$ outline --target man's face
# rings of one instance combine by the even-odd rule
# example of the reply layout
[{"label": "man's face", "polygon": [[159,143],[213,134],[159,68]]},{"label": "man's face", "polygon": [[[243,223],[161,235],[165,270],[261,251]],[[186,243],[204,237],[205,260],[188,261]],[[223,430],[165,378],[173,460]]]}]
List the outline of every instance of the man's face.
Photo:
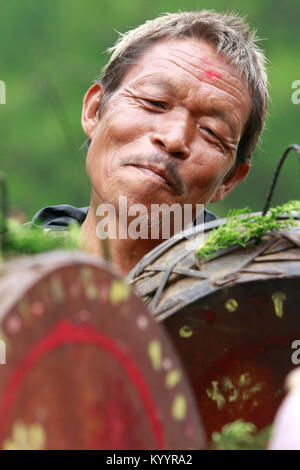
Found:
[{"label": "man's face", "polygon": [[204,41],[186,38],[158,41],[128,70],[119,87],[108,101],[99,117],[96,113],[104,91],[96,85],[91,87],[84,98],[82,121],[83,127],[91,141],[87,158],[87,169],[94,192],[101,202],[118,204],[118,196],[127,196],[128,204],[141,203],[147,206],[153,203],[205,204],[223,198],[245,177],[249,169],[249,165],[236,165],[231,176],[223,181],[225,176],[235,163],[238,144],[250,114],[251,100],[246,86],[234,68],[219,56],[212,46]]}]

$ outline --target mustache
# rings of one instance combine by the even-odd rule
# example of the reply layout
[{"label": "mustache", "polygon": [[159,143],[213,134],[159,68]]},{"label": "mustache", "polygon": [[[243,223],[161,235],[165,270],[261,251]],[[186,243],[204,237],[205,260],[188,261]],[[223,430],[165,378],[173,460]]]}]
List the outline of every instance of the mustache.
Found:
[{"label": "mustache", "polygon": [[179,194],[183,194],[185,192],[185,188],[183,180],[178,171],[177,165],[174,160],[168,158],[167,159],[165,155],[156,153],[156,154],[147,155],[143,154],[136,154],[126,157],[121,160],[121,166],[134,165],[139,166],[152,166],[164,171],[169,178],[174,184],[175,188]]}]

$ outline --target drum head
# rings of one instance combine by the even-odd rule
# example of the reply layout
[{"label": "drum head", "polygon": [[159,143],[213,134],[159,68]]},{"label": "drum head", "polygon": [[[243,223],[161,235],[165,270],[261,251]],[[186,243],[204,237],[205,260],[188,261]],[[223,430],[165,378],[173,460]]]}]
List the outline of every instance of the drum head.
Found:
[{"label": "drum head", "polygon": [[181,365],[168,340],[162,326],[156,323],[140,300],[130,292],[128,286],[102,264],[89,256],[78,253],[54,252],[7,263],[1,272],[0,287],[1,362],[0,369],[0,449],[177,449],[200,448],[204,447],[204,438],[196,407]]},{"label": "drum head", "polygon": [[285,376],[296,366],[293,362],[294,341],[298,340],[298,350],[300,343],[300,332],[299,309],[300,302],[299,279],[282,279],[258,283],[229,287],[198,301],[165,319],[164,323],[173,341],[189,375],[208,438],[213,431],[219,431],[226,424],[241,418],[248,422],[252,422],[260,429],[271,424],[283,397],[283,387]]}]

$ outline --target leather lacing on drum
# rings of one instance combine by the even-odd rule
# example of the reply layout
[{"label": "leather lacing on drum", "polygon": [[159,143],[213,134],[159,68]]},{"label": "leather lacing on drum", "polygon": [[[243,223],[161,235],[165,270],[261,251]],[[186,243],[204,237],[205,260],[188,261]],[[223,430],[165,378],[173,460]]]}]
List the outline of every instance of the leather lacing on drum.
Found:
[{"label": "leather lacing on drum", "polygon": [[[208,262],[235,251],[241,249],[240,245],[234,245],[218,252],[209,260],[203,260],[197,261],[196,255],[191,252],[180,253],[171,264],[164,266],[152,264],[173,245],[189,237],[189,231],[183,232],[181,239],[171,239],[159,246],[157,251],[153,250],[147,260],[143,258],[143,267],[139,266],[135,273],[129,281],[134,284],[148,277],[164,272],[163,278],[159,283],[158,287],[152,291],[155,294],[149,298],[150,291],[147,296],[144,296],[144,300],[149,302],[149,306],[152,312],[156,315],[160,315],[169,310],[182,303],[180,299],[171,298],[159,307],[160,301],[165,288],[172,282],[171,275],[191,277],[202,279],[206,283],[213,285],[215,290],[227,284],[232,283],[237,280],[242,273],[250,273],[274,277],[284,276],[285,272],[272,266],[263,269],[248,266],[255,261],[261,261],[265,256],[275,255],[271,261],[276,261],[276,253],[282,252],[282,247],[279,251],[277,248],[282,240],[286,240],[284,252],[294,247],[300,248],[300,236],[299,227],[292,230],[275,231],[268,234],[264,237],[263,242],[255,247],[255,241],[248,242],[247,247],[254,247],[253,251],[235,267],[224,275],[218,276],[209,276],[200,270]],[[194,260],[189,268],[178,266],[181,261],[193,255]],[[226,218],[221,221],[214,221],[206,225],[206,229],[211,228],[225,222]],[[300,261],[300,255],[293,255],[288,259],[291,261]],[[282,260],[282,255],[278,255],[278,260]],[[286,219],[288,216],[281,216],[280,219]]]}]

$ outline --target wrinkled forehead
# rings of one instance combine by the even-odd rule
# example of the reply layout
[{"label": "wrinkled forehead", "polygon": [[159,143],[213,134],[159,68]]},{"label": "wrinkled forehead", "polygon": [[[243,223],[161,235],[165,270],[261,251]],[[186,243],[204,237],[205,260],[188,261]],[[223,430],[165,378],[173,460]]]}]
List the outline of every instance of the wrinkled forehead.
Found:
[{"label": "wrinkled forehead", "polygon": [[247,86],[237,69],[232,65],[221,54],[217,52],[214,46],[203,40],[191,38],[183,38],[181,39],[162,39],[156,42],[147,49],[125,75],[120,86],[125,86],[129,84],[133,86],[156,85],[161,87],[180,98],[204,88],[210,94],[212,99],[220,97],[229,101],[232,106],[237,106],[240,110],[243,120],[247,121],[250,114],[251,104],[251,97]]},{"label": "wrinkled forehead", "polygon": [[197,79],[201,79],[214,80],[218,78],[224,81],[229,80],[233,82],[232,84],[244,93],[249,93],[247,86],[236,67],[229,63],[228,59],[224,58],[221,53],[218,53],[213,45],[202,39],[184,38],[179,39],[162,39],[157,41],[146,49],[137,60],[135,64],[130,67],[124,78],[126,82],[131,80],[144,73],[148,73],[149,68],[161,68],[161,70],[168,69],[174,72],[176,68],[179,73],[180,69],[192,75]]}]

